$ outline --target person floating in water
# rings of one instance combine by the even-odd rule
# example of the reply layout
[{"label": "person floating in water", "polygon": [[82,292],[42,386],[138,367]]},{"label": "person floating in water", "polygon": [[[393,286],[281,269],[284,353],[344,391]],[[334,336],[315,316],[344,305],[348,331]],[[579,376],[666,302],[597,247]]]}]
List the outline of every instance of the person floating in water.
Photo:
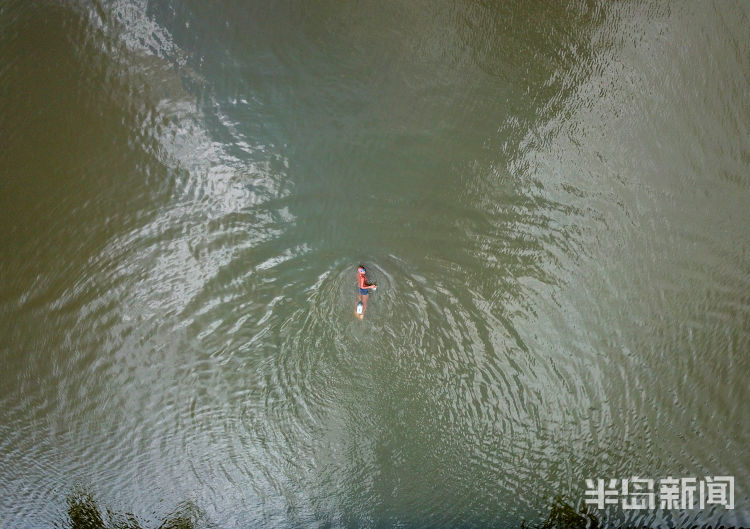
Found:
[{"label": "person floating in water", "polygon": [[358,276],[358,301],[355,308],[355,314],[359,319],[363,319],[367,308],[367,301],[370,290],[376,290],[376,285],[373,283],[369,283],[366,278],[366,271],[365,267],[360,265],[357,270]]}]

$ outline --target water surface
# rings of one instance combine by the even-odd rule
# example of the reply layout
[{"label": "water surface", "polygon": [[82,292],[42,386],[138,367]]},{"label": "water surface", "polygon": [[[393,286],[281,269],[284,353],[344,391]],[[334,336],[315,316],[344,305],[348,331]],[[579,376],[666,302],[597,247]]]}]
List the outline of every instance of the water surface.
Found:
[{"label": "water surface", "polygon": [[[750,330],[750,11],[747,3],[617,3],[335,2],[295,3],[115,0],[103,2],[3,2],[0,6],[0,352],[4,374],[0,394],[0,521],[8,528],[63,524],[70,495],[80,489],[150,527],[185,505],[195,506],[207,526],[512,527],[544,520],[556,498],[578,507],[588,478],[734,475],[736,509],[597,513],[612,523],[750,524],[750,422],[747,413]],[[363,323],[352,317],[359,262],[379,285]]]}]

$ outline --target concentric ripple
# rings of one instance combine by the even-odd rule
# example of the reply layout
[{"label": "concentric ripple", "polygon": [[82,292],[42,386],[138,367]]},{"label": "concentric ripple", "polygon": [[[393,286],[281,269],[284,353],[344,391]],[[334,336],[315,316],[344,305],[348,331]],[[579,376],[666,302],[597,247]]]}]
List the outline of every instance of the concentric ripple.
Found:
[{"label": "concentric ripple", "polygon": [[[745,409],[750,344],[749,173],[750,12],[741,4],[581,3],[287,2],[256,3],[127,0],[29,3],[18,0],[0,5],[0,223],[0,356],[5,374],[0,391],[0,520],[4,527],[69,526],[69,505],[93,505],[146,528],[185,514],[200,527],[514,527],[543,520],[560,504],[576,509],[582,502],[585,478],[735,476],[736,510],[596,512],[603,525],[750,525],[750,427]],[[357,266],[362,263],[377,286],[363,321],[354,317]]]}]

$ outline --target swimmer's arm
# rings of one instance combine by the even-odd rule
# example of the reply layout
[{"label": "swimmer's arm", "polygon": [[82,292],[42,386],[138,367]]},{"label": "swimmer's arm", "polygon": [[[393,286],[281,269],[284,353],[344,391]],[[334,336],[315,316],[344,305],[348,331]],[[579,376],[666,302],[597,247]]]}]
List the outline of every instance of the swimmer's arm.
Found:
[{"label": "swimmer's arm", "polygon": [[365,278],[359,278],[358,281],[358,286],[359,288],[375,290],[377,285],[368,283]]}]

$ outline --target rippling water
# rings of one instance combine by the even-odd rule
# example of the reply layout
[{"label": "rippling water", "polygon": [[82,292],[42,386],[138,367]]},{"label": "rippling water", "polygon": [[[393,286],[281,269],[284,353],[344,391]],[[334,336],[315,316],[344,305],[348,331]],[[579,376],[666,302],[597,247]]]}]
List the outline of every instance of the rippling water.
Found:
[{"label": "rippling water", "polygon": [[[674,512],[615,510],[597,513],[610,523],[750,524],[750,420],[747,413],[750,330],[750,6],[747,2],[494,3],[484,2],[222,2],[121,0],[66,2],[0,1],[0,341],[0,522],[5,528],[64,524],[69,494],[80,489],[149,526],[188,503],[218,527],[514,526],[542,521],[556,497],[578,506],[584,499],[585,478],[734,475],[736,507]],[[363,322],[354,319],[355,267],[362,261],[378,286]]]}]

